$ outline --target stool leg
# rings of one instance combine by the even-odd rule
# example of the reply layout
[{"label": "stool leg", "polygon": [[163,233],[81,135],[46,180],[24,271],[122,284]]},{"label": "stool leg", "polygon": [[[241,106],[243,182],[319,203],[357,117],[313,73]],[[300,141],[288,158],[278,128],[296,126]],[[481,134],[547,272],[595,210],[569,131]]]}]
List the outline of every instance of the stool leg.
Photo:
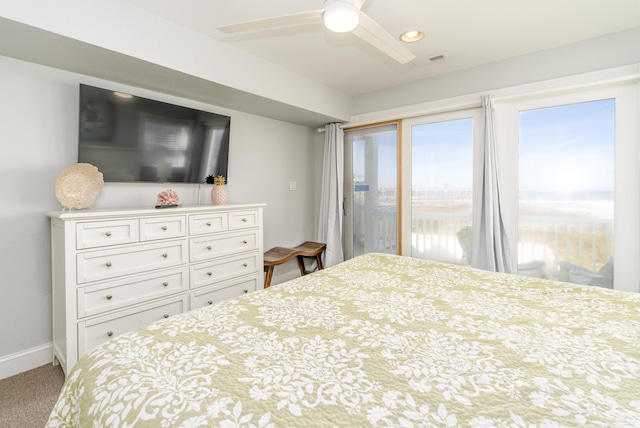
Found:
[{"label": "stool leg", "polygon": [[321,252],[320,254],[316,255],[316,258],[318,270],[322,270],[323,269],[322,254]]},{"label": "stool leg", "polygon": [[264,287],[265,289],[270,287],[270,284],[272,277],[274,269],[274,266],[268,266],[266,267],[265,268],[266,275],[265,278]]},{"label": "stool leg", "polygon": [[304,266],[304,260],[302,256],[297,256],[298,266],[302,277],[303,276],[306,274],[305,264]]}]

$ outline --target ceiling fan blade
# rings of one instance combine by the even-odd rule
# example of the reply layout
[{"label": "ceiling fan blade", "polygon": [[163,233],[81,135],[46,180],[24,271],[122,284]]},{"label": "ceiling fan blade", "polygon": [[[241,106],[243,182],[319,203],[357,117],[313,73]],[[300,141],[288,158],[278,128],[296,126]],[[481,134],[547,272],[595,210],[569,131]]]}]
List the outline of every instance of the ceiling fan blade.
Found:
[{"label": "ceiling fan blade", "polygon": [[292,25],[313,23],[318,22],[322,22],[323,18],[323,10],[316,10],[318,11],[313,11],[262,19],[240,23],[219,27],[217,29],[222,32],[227,33],[233,33],[259,30],[275,28]]},{"label": "ceiling fan blade", "polygon": [[361,10],[363,6],[366,1],[367,0],[351,0],[354,5],[359,9],[357,10]]},{"label": "ceiling fan blade", "polygon": [[352,32],[352,33],[402,64],[404,64],[416,58],[414,54],[405,46],[402,43],[399,39],[394,37],[390,34],[376,22],[367,15],[361,12],[359,25]]}]

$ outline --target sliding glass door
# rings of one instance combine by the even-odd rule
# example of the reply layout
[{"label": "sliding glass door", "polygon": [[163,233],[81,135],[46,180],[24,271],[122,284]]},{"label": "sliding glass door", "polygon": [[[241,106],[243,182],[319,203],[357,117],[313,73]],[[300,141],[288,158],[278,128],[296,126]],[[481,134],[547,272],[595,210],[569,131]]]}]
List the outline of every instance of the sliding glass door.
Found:
[{"label": "sliding glass door", "polygon": [[404,216],[405,227],[403,254],[426,259],[459,264],[469,264],[471,257],[471,241],[474,151],[474,140],[480,137],[478,108],[468,110],[411,119],[403,122],[403,134],[406,138],[403,165],[410,165],[410,169],[403,171],[403,180],[411,184],[405,187],[404,199],[407,209]]},{"label": "sliding glass door", "polygon": [[365,253],[378,252],[397,254],[398,250],[398,154],[398,124],[392,124],[345,131],[345,168],[344,183],[345,207],[344,240],[345,260]]},{"label": "sliding glass door", "polygon": [[[640,281],[640,150],[636,125],[638,115],[637,84],[606,84],[598,88],[543,92],[528,96],[494,99],[493,104],[501,209],[501,217],[514,273],[576,283],[596,285],[637,292]],[[481,200],[481,183],[473,181],[483,167],[481,144],[483,136],[482,107],[478,107],[402,120],[400,133],[396,124],[345,131],[345,255],[349,257],[372,251],[394,253],[452,263],[469,264],[472,256],[472,214]],[[402,150],[398,149],[398,135],[402,137]]]}]

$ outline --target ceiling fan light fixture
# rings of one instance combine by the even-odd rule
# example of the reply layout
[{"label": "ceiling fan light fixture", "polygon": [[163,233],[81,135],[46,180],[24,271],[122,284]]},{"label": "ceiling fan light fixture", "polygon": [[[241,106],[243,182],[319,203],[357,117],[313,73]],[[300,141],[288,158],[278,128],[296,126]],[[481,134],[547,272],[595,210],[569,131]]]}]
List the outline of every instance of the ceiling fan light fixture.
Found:
[{"label": "ceiling fan light fixture", "polygon": [[410,30],[401,34],[400,39],[401,40],[408,43],[415,42],[420,40],[424,37],[424,33],[418,30]]},{"label": "ceiling fan light fixture", "polygon": [[324,8],[324,23],[327,29],[334,32],[341,33],[352,31],[354,29],[358,26],[360,13],[357,7],[351,3],[345,1],[333,0],[326,0]]}]

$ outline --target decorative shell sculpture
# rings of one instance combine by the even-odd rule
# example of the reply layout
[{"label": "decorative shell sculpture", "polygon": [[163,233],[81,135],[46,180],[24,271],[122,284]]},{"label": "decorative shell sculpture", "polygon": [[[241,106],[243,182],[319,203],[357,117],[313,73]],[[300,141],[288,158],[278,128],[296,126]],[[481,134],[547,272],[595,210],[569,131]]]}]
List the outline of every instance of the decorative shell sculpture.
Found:
[{"label": "decorative shell sculpture", "polygon": [[174,191],[170,189],[158,193],[157,197],[157,201],[156,206],[161,207],[170,207],[177,206],[179,202],[179,198],[178,194]]},{"label": "decorative shell sculpture", "polygon": [[57,199],[64,207],[69,208],[82,209],[90,207],[97,199],[103,190],[104,184],[103,174],[93,165],[86,163],[78,163],[65,169],[61,172],[56,180],[55,187],[55,194]]}]

